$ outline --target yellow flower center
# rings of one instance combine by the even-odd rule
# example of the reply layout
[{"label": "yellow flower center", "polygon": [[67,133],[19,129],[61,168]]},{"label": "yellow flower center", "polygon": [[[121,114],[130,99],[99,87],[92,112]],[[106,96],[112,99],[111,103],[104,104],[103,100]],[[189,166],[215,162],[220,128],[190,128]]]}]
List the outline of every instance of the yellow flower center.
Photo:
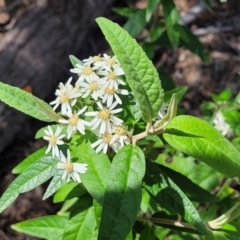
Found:
[{"label": "yellow flower center", "polygon": [[98,62],[102,60],[103,59],[99,56],[94,56],[93,59],[94,62]]},{"label": "yellow flower center", "polygon": [[91,75],[92,73],[93,72],[91,67],[89,66],[87,66],[83,68],[82,73],[85,75]]},{"label": "yellow flower center", "polygon": [[119,126],[115,128],[115,132],[117,135],[124,136],[125,135],[125,131],[123,127]]},{"label": "yellow flower center", "polygon": [[67,172],[72,173],[73,171],[73,163],[68,162],[64,164],[64,166],[67,171]]},{"label": "yellow flower center", "polygon": [[78,115],[72,115],[69,119],[69,125],[74,126],[76,126],[78,122],[79,118],[78,119]]},{"label": "yellow flower center", "polygon": [[49,142],[51,145],[56,145],[57,139],[58,138],[54,135],[52,135],[51,137],[50,135]]},{"label": "yellow flower center", "polygon": [[102,120],[106,120],[109,119],[110,114],[110,110],[106,109],[104,109],[99,112],[99,116]]},{"label": "yellow flower center", "polygon": [[114,72],[110,72],[112,73],[109,73],[108,78],[111,80],[115,80],[117,76]]},{"label": "yellow flower center", "polygon": [[111,66],[116,62],[116,59],[115,58],[111,58],[107,60],[107,64]]},{"label": "yellow flower center", "polygon": [[110,141],[111,141],[112,135],[113,134],[107,133],[105,133],[103,136],[103,141],[107,143],[108,145]]},{"label": "yellow flower center", "polygon": [[96,91],[98,88],[98,84],[95,82],[91,82],[93,83],[90,83],[89,87],[91,91]]},{"label": "yellow flower center", "polygon": [[106,87],[104,91],[106,91],[104,92],[110,95],[113,95],[116,91],[114,87],[112,87],[114,88]]},{"label": "yellow flower center", "polygon": [[60,104],[65,103],[69,101],[68,95],[65,93],[63,93],[60,97],[60,103],[62,103]]}]

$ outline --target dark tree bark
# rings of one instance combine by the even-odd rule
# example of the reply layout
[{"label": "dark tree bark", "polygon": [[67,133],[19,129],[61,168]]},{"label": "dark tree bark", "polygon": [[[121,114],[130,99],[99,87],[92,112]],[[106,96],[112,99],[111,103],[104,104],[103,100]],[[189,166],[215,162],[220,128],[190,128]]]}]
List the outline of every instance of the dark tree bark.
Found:
[{"label": "dark tree bark", "polygon": [[[86,53],[86,46],[89,51],[88,55],[97,54],[96,49],[90,49],[91,43],[90,39],[97,27],[95,20],[96,17],[109,14],[114,1],[108,0],[79,0],[63,1],[52,0],[48,6],[35,6],[28,9],[17,21],[13,28],[5,34],[0,43],[0,81],[22,88],[29,84],[34,89],[32,93],[42,99],[46,99],[55,90],[58,81],[66,81],[68,77],[66,73],[69,65],[69,55],[81,52]],[[25,124],[27,124],[29,118],[23,114],[9,107],[0,102],[0,152],[11,143],[16,135]],[[77,57],[88,57],[82,55]],[[93,48],[96,45],[92,44]]]}]

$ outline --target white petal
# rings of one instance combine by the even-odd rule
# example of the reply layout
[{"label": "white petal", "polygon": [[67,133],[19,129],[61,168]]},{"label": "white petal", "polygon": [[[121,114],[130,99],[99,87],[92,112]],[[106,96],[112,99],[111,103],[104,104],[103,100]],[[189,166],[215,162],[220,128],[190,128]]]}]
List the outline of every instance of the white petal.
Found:
[{"label": "white petal", "polygon": [[106,132],[106,128],[107,124],[108,121],[102,121],[100,127],[99,133],[102,134]]},{"label": "white petal", "polygon": [[72,171],[72,178],[76,181],[80,183],[81,183],[80,177],[78,173],[74,171],[73,173]]},{"label": "white petal", "polygon": [[116,100],[109,109],[111,110],[115,108],[117,106],[118,102]]},{"label": "white petal", "polygon": [[105,144],[103,148],[103,153],[107,154],[105,153],[107,153],[108,145],[109,144]]},{"label": "white petal", "polygon": [[65,170],[63,173],[62,178],[64,180],[66,180],[66,178],[68,174],[69,173]]},{"label": "white petal", "polygon": [[96,153],[100,153],[104,147],[104,145],[107,143],[102,142],[101,143],[96,150]]},{"label": "white petal", "polygon": [[99,145],[102,144],[100,143],[104,141],[101,139],[98,140],[90,145],[92,146],[90,147],[94,148]]},{"label": "white petal", "polygon": [[77,163],[73,163],[73,167],[74,171],[76,171],[80,173],[86,173],[87,169],[87,164]]},{"label": "white petal", "polygon": [[78,114],[76,115],[79,115],[83,113],[88,107],[89,106],[86,106],[84,107],[76,113]]},{"label": "white petal", "polygon": [[48,131],[50,134],[48,135],[53,135],[53,133],[52,129],[48,124]]},{"label": "white petal", "polygon": [[98,114],[98,112],[94,111],[96,112],[88,112],[83,115],[87,116],[97,116]]},{"label": "white petal", "polygon": [[[124,110],[122,108],[118,108],[118,109],[111,110],[111,114],[119,113],[120,112]],[[116,103],[117,103],[117,102],[116,101]]]},{"label": "white petal", "polygon": [[96,102],[96,103],[101,110],[103,109],[103,107],[101,103],[100,102]]},{"label": "white petal", "polygon": [[69,124],[69,120],[63,119],[59,119],[58,122],[64,124]]},{"label": "white petal", "polygon": [[65,143],[61,140],[57,139],[56,144],[59,145],[63,145]]},{"label": "white petal", "polygon": [[94,130],[100,125],[102,120],[99,118],[98,118],[96,122],[94,123],[95,124],[91,126],[92,130]]},{"label": "white petal", "polygon": [[65,156],[62,152],[61,150],[60,153],[60,158],[61,162],[66,163],[67,161],[66,157]]},{"label": "white petal", "polygon": [[67,149],[67,162],[70,162],[71,160],[71,156],[70,151],[71,150]]},{"label": "white petal", "polygon": [[60,169],[65,169],[65,164],[60,162],[58,163],[57,164],[57,168]]},{"label": "white petal", "polygon": [[46,154],[49,153],[52,147],[49,143],[47,150],[45,152]]},{"label": "white petal", "polygon": [[48,136],[43,136],[43,139],[47,140],[48,142],[50,138],[49,136]]}]

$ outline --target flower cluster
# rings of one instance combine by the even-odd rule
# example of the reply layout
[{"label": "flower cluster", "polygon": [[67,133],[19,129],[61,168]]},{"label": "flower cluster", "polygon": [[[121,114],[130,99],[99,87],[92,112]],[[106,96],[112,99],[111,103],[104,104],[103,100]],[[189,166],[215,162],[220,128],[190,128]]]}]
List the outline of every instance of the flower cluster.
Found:
[{"label": "flower cluster", "polygon": [[214,127],[220,132],[221,132],[223,136],[227,136],[228,137],[232,135],[233,133],[233,131],[228,123],[226,122],[224,117],[221,111],[218,111],[214,117],[213,122]]},{"label": "flower cluster", "polygon": [[44,139],[49,143],[46,153],[52,152],[52,156],[59,158],[60,161],[57,167],[64,170],[63,178],[68,180],[71,178],[75,181],[80,181],[79,173],[85,173],[88,167],[84,165],[78,165],[81,163],[71,163],[70,154],[70,150],[67,151],[67,159],[58,147],[64,144],[64,138],[70,139],[77,131],[84,136],[86,128],[91,130],[96,136],[97,140],[90,145],[98,152],[106,153],[111,148],[116,152],[131,141],[127,131],[123,124],[124,122],[121,116],[123,111],[122,104],[122,95],[129,95],[128,89],[124,88],[125,83],[123,79],[124,72],[115,56],[111,57],[106,54],[86,58],[69,71],[78,75],[78,78],[74,85],[70,77],[66,84],[60,83],[58,88],[55,93],[56,99],[49,104],[53,106],[53,110],[57,110],[60,105],[63,118],[59,120],[59,123],[67,126],[67,133],[63,134],[63,127],[58,126],[55,132],[49,125],[45,133]]}]

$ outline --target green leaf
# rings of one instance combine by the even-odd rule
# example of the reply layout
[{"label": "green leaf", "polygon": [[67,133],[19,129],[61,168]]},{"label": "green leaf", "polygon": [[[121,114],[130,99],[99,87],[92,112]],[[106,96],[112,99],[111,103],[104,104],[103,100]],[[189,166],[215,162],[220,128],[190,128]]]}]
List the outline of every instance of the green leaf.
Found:
[{"label": "green leaf", "polygon": [[61,119],[63,118],[59,115],[54,111],[53,111],[52,107],[45,102],[38,98],[34,96],[32,96],[34,101],[35,101],[39,108],[53,121],[58,122],[59,119]]},{"label": "green leaf", "polygon": [[129,18],[135,14],[138,10],[137,9],[125,8],[112,8],[113,11],[122,16]]},{"label": "green leaf", "polygon": [[[149,34],[151,41],[152,42],[154,42],[158,40],[164,31],[165,26],[164,25],[162,21],[160,21],[156,23],[155,24],[152,28]],[[154,43],[154,50],[156,46]]]},{"label": "green leaf", "polygon": [[167,33],[172,46],[175,50],[178,46],[179,40],[179,32],[177,27],[176,27],[179,17],[178,11],[175,5],[173,0],[161,0],[162,5],[163,9],[165,22],[166,28]]},{"label": "green leaf", "polygon": [[187,86],[180,86],[182,87],[178,87],[173,89],[169,91],[164,94],[164,101],[165,103],[169,103],[173,94],[175,93],[176,95],[176,99],[177,103],[179,103],[186,92],[188,88]]},{"label": "green leaf", "polygon": [[175,84],[171,76],[164,71],[163,68],[159,67],[157,70],[159,74],[161,81],[162,87],[165,91],[169,91],[175,88]]},{"label": "green leaf", "polygon": [[133,240],[133,235],[132,231],[130,231],[125,240]]},{"label": "green leaf", "polygon": [[151,61],[147,57],[141,48],[136,42],[135,40],[131,38],[127,32],[123,30],[120,26],[114,23],[109,20],[102,18],[97,18],[97,22],[102,30],[107,40],[125,72],[126,78],[130,86],[142,112],[142,116],[145,122],[150,122],[157,114],[162,104],[163,100],[163,92],[159,78],[158,74]]},{"label": "green leaf", "polygon": [[240,154],[235,147],[216,130],[216,129],[206,122],[197,118],[190,116],[186,116],[182,115],[174,118],[167,127],[163,135],[164,139],[173,147],[205,163],[216,170],[231,178],[240,177]]},{"label": "green leaf", "polygon": [[145,19],[145,10],[137,10],[128,20],[123,27],[123,29],[124,29],[128,32],[131,37],[137,37],[141,32],[144,28],[147,23]]},{"label": "green leaf", "polygon": [[64,229],[69,218],[65,216],[49,215],[50,216],[46,216],[32,219],[11,225],[11,228],[19,232],[33,236],[43,239],[54,239],[58,237],[57,239],[61,239],[63,232]]},{"label": "green leaf", "polygon": [[147,165],[146,174],[144,178],[143,185],[146,190],[153,196],[154,201],[160,204],[160,206],[165,207],[170,210],[179,214],[187,221],[193,225],[201,234],[206,234],[206,229],[197,211],[191,202],[181,189],[163,172],[161,170],[157,165],[149,161],[148,160]]},{"label": "green leaf", "polygon": [[155,48],[155,43],[147,42],[143,42],[139,44],[141,45],[139,46],[141,46],[143,50],[146,54],[149,59],[153,59],[154,56],[156,51]]},{"label": "green leaf", "polygon": [[113,159],[109,173],[107,185],[103,203],[102,218],[99,231],[99,240],[105,240],[109,239],[114,240],[118,240],[125,239],[130,231],[136,219],[137,213],[138,213],[141,201],[141,189],[142,179],[144,175],[145,171],[145,162],[144,155],[142,151],[138,146],[127,145],[117,153]]},{"label": "green leaf", "polygon": [[212,94],[212,97],[215,102],[222,101],[226,101],[230,100],[231,96],[232,96],[232,92],[230,88],[227,88],[223,90],[219,95],[215,94]]},{"label": "green leaf", "polygon": [[[55,125],[50,125],[51,129],[52,127],[53,132],[57,132],[56,131],[59,126],[63,127],[62,128],[61,134],[65,134],[66,137],[67,135],[67,127],[66,125],[54,124]],[[45,127],[44,127],[38,130],[36,134],[35,133],[35,137],[36,139],[43,138],[44,135],[45,137],[46,133],[43,131],[48,130],[48,126],[47,126]]]},{"label": "green leaf", "polygon": [[220,229],[215,231],[211,231],[209,230],[210,233],[209,236],[203,238],[203,240],[235,240],[239,239],[240,234],[240,224],[237,222],[233,222],[231,223],[226,224]]},{"label": "green leaf", "polygon": [[177,25],[178,30],[180,34],[181,43],[182,43],[184,47],[188,49],[192,52],[200,57],[204,63],[208,63],[207,64],[211,62],[210,55],[208,51],[203,44],[199,41],[198,37],[191,32],[187,27],[179,25]]},{"label": "green leaf", "polygon": [[156,162],[167,167],[172,169],[184,175],[190,179],[196,184],[208,191],[213,191],[220,183],[220,176],[223,176],[212,168],[202,162],[197,161],[193,158],[189,156],[185,156],[183,153],[179,152],[178,153],[174,153],[174,155],[172,158],[171,162],[167,161],[172,154],[170,155],[159,154],[158,159],[157,158]]},{"label": "green leaf", "polygon": [[149,22],[158,4],[159,4],[160,0],[148,0],[147,2],[148,4],[146,10],[146,22]]},{"label": "green leaf", "polygon": [[171,239],[176,240],[196,240],[196,237],[192,234],[180,233],[182,234],[171,234]]},{"label": "green leaf", "polygon": [[45,154],[46,148],[47,147],[42,147],[42,148],[33,153],[23,160],[15,167],[13,168],[12,173],[15,174],[19,174],[23,172],[30,166],[41,158],[47,154]]},{"label": "green leaf", "polygon": [[140,235],[140,236],[139,240],[155,240],[155,236],[154,232],[153,227],[151,227],[147,225],[142,231]]},{"label": "green leaf", "polygon": [[88,195],[83,198],[80,199],[74,206],[71,212],[69,220],[66,225],[63,236],[62,240],[82,240],[84,239],[89,240],[93,239],[92,240],[96,239],[95,233],[96,225],[96,221],[94,213],[94,208],[92,205],[92,197],[91,199]]},{"label": "green leaf", "polygon": [[240,207],[240,202],[239,202],[236,204],[230,209],[219,217],[213,220],[208,222],[208,226],[212,229],[218,229],[222,228],[224,224],[228,223],[240,216],[240,212],[239,205]]},{"label": "green leaf", "polygon": [[56,165],[59,160],[50,156],[46,156],[46,157],[41,158],[36,162],[28,168],[13,181],[6,191],[5,191],[0,200],[0,213],[4,210],[17,198],[20,193],[23,193],[31,190],[40,185],[49,179],[54,175],[56,174],[57,170]]},{"label": "green leaf", "polygon": [[175,92],[172,96],[172,97],[167,110],[167,114],[161,119],[154,124],[149,130],[149,133],[152,134],[161,134],[164,130],[166,127],[176,115],[177,113],[177,104],[176,95]]},{"label": "green leaf", "polygon": [[83,62],[74,56],[73,55],[69,55],[69,60],[70,58],[71,63],[73,66],[75,68],[77,64],[83,65]]},{"label": "green leaf", "polygon": [[199,232],[191,225],[185,221],[186,220],[181,219],[181,224],[177,224],[175,223],[179,221],[179,215],[170,215],[163,211],[162,211],[154,213],[151,217],[153,225],[154,224],[158,226],[161,226],[166,229],[167,228],[183,233],[183,232],[199,234]]},{"label": "green leaf", "polygon": [[65,171],[61,170],[58,170],[57,172],[52,179],[43,197],[43,201],[44,200],[51,196],[52,195],[64,184],[64,180],[62,179],[63,173]]},{"label": "green leaf", "polygon": [[80,184],[77,182],[70,182],[65,184],[57,191],[58,192],[54,195],[53,202],[56,203],[63,202],[63,201],[77,197],[79,197],[85,194],[86,193],[86,189]]},{"label": "green leaf", "polygon": [[240,91],[235,98],[235,100],[239,105],[240,103]]},{"label": "green leaf", "polygon": [[81,143],[83,144],[79,145],[78,142],[73,142],[70,146],[71,152],[71,154],[73,158],[77,158],[79,162],[88,164],[88,167],[87,174],[83,174],[81,175],[81,179],[83,184],[87,190],[92,196],[95,200],[96,199],[102,206],[105,189],[107,183],[110,167],[110,162],[106,154],[96,154],[96,153],[89,144]]},{"label": "green leaf", "polygon": [[80,199],[77,197],[75,197],[68,200],[65,200],[61,208],[57,213],[59,216],[65,215],[68,210],[75,205],[75,203]]},{"label": "green leaf", "polygon": [[230,126],[234,129],[235,133],[237,129],[238,129],[240,120],[240,115],[239,111],[231,109],[225,109],[227,110],[222,110],[222,112],[225,118],[226,122],[230,124]]},{"label": "green leaf", "polygon": [[216,202],[220,200],[215,196],[210,193],[193,182],[185,176],[169,168],[162,166],[159,165],[160,169],[170,178],[174,181],[179,188],[188,196],[191,201],[200,202]]},{"label": "green leaf", "polygon": [[33,117],[42,121],[50,122],[59,120],[61,117],[55,113],[52,109],[52,107],[42,100],[32,95],[32,94],[18,88],[0,82],[0,100],[12,107],[13,107],[22,112]]},{"label": "green leaf", "polygon": [[97,224],[97,228],[99,229],[101,219],[102,211],[102,206],[95,200],[93,200],[94,211],[95,217]]}]

